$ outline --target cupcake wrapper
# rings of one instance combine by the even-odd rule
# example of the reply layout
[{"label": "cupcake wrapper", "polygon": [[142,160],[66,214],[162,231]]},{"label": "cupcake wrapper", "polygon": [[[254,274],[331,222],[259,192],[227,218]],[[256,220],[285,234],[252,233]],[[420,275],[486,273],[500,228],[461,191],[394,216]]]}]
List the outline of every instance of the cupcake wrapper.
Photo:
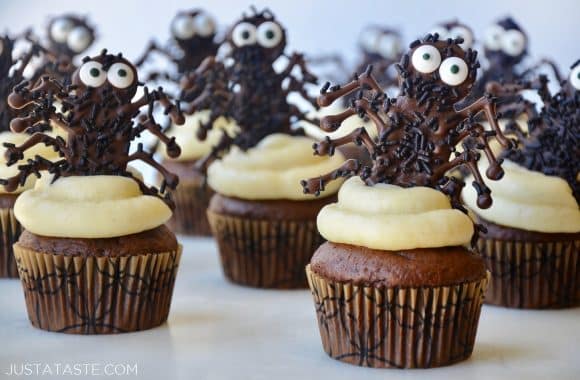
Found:
[{"label": "cupcake wrapper", "polygon": [[14,257],[12,246],[18,239],[22,231],[22,227],[15,217],[12,208],[8,209],[1,208],[0,211],[0,229],[1,234],[0,249],[0,278],[18,278],[18,272],[15,258]]},{"label": "cupcake wrapper", "polygon": [[538,243],[489,239],[482,236],[478,242],[478,251],[486,262],[487,267],[491,274],[490,286],[486,298],[486,303],[515,308],[562,308],[580,305],[580,240],[570,241],[558,241]]},{"label": "cupcake wrapper", "polygon": [[43,253],[21,248],[17,242],[14,250],[24,291],[29,318],[33,326],[43,330],[75,334],[107,334],[146,330],[160,325],[166,321],[169,313],[174,284],[181,254],[181,247],[176,251],[143,255],[112,257],[92,257],[70,256]]},{"label": "cupcake wrapper", "polygon": [[306,270],[310,287],[313,294],[323,347],[327,354],[332,358],[355,365],[380,368],[428,368],[448,365],[468,358],[472,354],[481,309],[488,279],[453,286],[414,288],[376,288],[330,281],[312,272],[309,265]]},{"label": "cupcake wrapper", "polygon": [[196,181],[184,181],[178,185],[177,189],[171,194],[176,206],[172,217],[167,224],[170,229],[176,233],[185,235],[204,236],[211,236],[211,231],[207,217],[206,212],[211,198],[214,193],[208,186]]},{"label": "cupcake wrapper", "polygon": [[253,287],[286,289],[295,288],[307,288],[307,283],[304,268],[310,260],[314,252],[324,241],[317,230],[315,221],[296,221],[254,220],[222,215],[208,211],[208,218],[218,245],[223,270],[226,277],[234,283]]}]

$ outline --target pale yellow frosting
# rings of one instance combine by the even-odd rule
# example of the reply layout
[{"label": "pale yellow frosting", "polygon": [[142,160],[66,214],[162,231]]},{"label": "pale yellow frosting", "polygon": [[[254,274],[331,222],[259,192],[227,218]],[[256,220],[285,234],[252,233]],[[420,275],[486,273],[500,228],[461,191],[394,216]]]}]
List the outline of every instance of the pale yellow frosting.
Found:
[{"label": "pale yellow frosting", "polygon": [[25,191],[17,198],[14,208],[15,216],[25,229],[39,235],[55,237],[86,238],[107,238],[127,235],[155,228],[165,223],[171,216],[171,209],[159,198],[142,194],[137,183],[130,178],[118,176],[80,176],[62,177],[51,184],[51,176],[43,175],[35,184],[33,189]]},{"label": "pale yellow frosting", "polygon": [[[489,209],[478,209],[475,203],[475,189],[468,184],[463,191],[463,201],[479,215],[485,219],[500,225],[531,231],[550,233],[574,233],[580,231],[580,211],[569,184],[564,180],[558,177],[548,176],[542,173],[528,170],[512,162],[506,160],[502,165],[506,174],[500,181],[486,181],[492,192],[493,204]],[[485,160],[481,160],[480,169],[485,171],[486,165]],[[470,184],[473,178],[467,178],[466,183]]]},{"label": "pale yellow frosting", "polygon": [[[0,132],[0,178],[6,179],[14,176],[19,173],[18,169],[19,163],[24,163],[29,159],[31,159],[38,155],[50,160],[58,159],[58,153],[55,152],[54,149],[43,144],[38,144],[25,151],[23,160],[10,166],[6,165],[5,153],[6,149],[3,145],[5,143],[11,143],[17,146],[21,145],[31,137],[27,134],[8,132]],[[20,193],[33,187],[37,177],[33,175],[28,177],[25,184],[17,188],[13,193]],[[4,186],[0,186],[0,194],[4,194],[7,193]]]},{"label": "pale yellow frosting", "polygon": [[196,136],[197,131],[201,122],[208,122],[210,111],[199,111],[192,115],[186,117],[185,124],[170,129],[167,134],[170,137],[175,137],[177,143],[181,149],[181,155],[176,158],[169,158],[164,148],[160,147],[159,152],[164,159],[168,159],[180,161],[186,161],[195,160],[203,157],[210,153],[212,147],[218,143],[222,135],[224,130],[233,137],[238,129],[235,123],[223,117],[218,118],[214,123],[205,140],[201,142]]},{"label": "pale yellow frosting", "polygon": [[452,209],[448,197],[439,191],[426,187],[403,188],[398,186],[383,184],[366,186],[359,177],[353,177],[344,183],[338,194],[338,202],[325,206],[318,215],[317,226],[322,236],[330,242],[341,243],[381,250],[395,250],[463,245],[468,244],[474,232],[473,222],[467,215],[457,209]]},{"label": "pale yellow frosting", "polygon": [[[307,135],[319,141],[323,140],[327,137],[334,139],[342,137],[361,127],[365,127],[365,128],[371,137],[377,136],[377,131],[375,125],[370,120],[365,121],[356,115],[353,115],[343,121],[339,128],[335,131],[329,132],[324,131],[318,126],[304,121],[299,123],[298,125],[303,128],[306,134]],[[312,112],[310,116],[313,117],[321,118],[325,116],[338,114],[344,112],[346,109],[340,105],[337,102],[328,107],[321,108],[318,112]]]},{"label": "pale yellow frosting", "polygon": [[[265,138],[256,146],[245,152],[237,148],[233,148],[224,158],[211,164],[208,169],[208,182],[211,188],[223,195],[253,200],[283,199],[298,200],[309,200],[314,199],[314,195],[304,194],[300,181],[307,178],[318,177],[337,168],[345,161],[341,153],[337,151],[333,156],[314,156],[312,146],[314,142],[311,138],[281,134],[273,134]],[[336,193],[342,182],[338,180],[330,183],[320,196],[329,196]]]}]

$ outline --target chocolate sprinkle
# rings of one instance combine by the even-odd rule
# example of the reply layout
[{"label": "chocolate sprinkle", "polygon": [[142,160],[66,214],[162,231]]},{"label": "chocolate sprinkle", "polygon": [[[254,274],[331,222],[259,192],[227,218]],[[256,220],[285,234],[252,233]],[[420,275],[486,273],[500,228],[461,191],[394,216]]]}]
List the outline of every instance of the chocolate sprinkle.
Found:
[{"label": "chocolate sprinkle", "polygon": [[[134,74],[132,81],[124,84],[124,88],[117,87],[105,80],[102,84],[86,83],[81,74],[82,66],[72,75],[72,85],[64,85],[54,78],[42,76],[36,85],[27,82],[15,87],[8,99],[9,104],[20,116],[10,121],[13,132],[28,132],[51,122],[56,123],[67,132],[67,138],[53,137],[39,131],[19,146],[5,142],[7,165],[14,165],[24,157],[24,152],[34,146],[41,144],[52,147],[60,155],[60,159],[53,161],[37,156],[18,166],[19,174],[10,178],[0,180],[0,184],[4,185],[7,191],[13,191],[31,175],[41,176],[41,171],[45,170],[54,176],[53,181],[67,176],[116,175],[129,177],[136,181],[144,194],[157,196],[173,207],[167,188],[174,190],[178,183],[178,177],[169,172],[153,159],[152,154],[145,152],[140,143],[136,152],[129,154],[130,143],[146,129],[166,145],[167,152],[170,157],[178,157],[181,151],[174,139],[165,135],[151,114],[156,103],[160,104],[175,123],[183,125],[184,119],[179,107],[173,104],[161,88],[151,91],[144,87],[143,94],[139,99],[132,101],[139,86],[136,68],[120,55],[112,55],[103,50],[101,54],[92,58],[87,58],[83,61],[98,66],[105,72],[114,64],[125,65],[125,70],[132,70]],[[159,171],[164,178],[160,190],[146,185],[128,170],[127,165],[133,161],[142,161]],[[141,108],[147,106],[147,116],[134,123]],[[59,112],[54,105],[55,100],[63,106]]]}]

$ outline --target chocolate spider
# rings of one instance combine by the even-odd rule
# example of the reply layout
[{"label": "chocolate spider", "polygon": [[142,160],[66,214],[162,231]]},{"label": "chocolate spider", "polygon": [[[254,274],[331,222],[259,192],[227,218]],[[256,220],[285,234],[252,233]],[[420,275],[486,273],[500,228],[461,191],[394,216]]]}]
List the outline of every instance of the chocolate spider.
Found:
[{"label": "chocolate spider", "polygon": [[573,190],[574,196],[580,203],[580,68],[580,59],[571,66],[568,78],[564,77],[557,68],[553,67],[557,78],[566,78],[559,81],[560,89],[557,93],[553,94],[549,90],[547,77],[541,74],[537,79],[516,84],[507,85],[493,82],[490,86],[498,95],[510,95],[525,90],[531,89],[536,90],[542,102],[542,107],[539,115],[530,119],[528,123],[528,132],[522,131],[516,123],[509,123],[505,130],[514,133],[521,142],[521,149],[505,152],[502,156],[528,169],[563,178],[569,183]]},{"label": "chocolate spider", "polygon": [[[182,74],[196,69],[207,56],[214,56],[217,52],[219,45],[216,41],[216,24],[214,19],[204,11],[200,9],[195,9],[187,11],[181,11],[176,15],[171,24],[171,31],[172,39],[170,42],[171,46],[167,48],[160,47],[155,41],[151,41],[143,55],[135,62],[139,68],[146,61],[152,52],[157,52],[163,55],[175,64],[177,73]],[[167,73],[154,72],[150,74],[150,79],[156,79],[162,77],[172,81],[178,83],[180,77]]]},{"label": "chocolate spider", "polygon": [[[174,105],[160,88],[150,92],[144,87],[142,97],[132,102],[139,85],[136,68],[120,54],[112,55],[103,50],[101,54],[92,58],[86,57],[80,67],[73,73],[71,85],[65,85],[48,76],[44,76],[36,83],[24,82],[15,87],[8,99],[9,106],[21,112],[21,116],[10,121],[12,130],[18,132],[42,129],[51,122],[58,123],[67,133],[67,139],[36,133],[20,146],[5,142],[7,165],[12,165],[22,159],[26,150],[38,144],[52,146],[61,158],[53,162],[38,155],[24,164],[18,166],[19,175],[0,181],[8,191],[13,191],[32,174],[40,177],[40,171],[46,170],[54,176],[53,182],[62,176],[117,175],[133,178],[139,185],[144,194],[158,196],[164,199],[169,206],[174,207],[165,188],[175,189],[178,182],[178,177],[169,172],[154,160],[151,154],[143,151],[141,143],[135,153],[129,154],[130,143],[146,129],[165,144],[169,157],[177,157],[181,151],[174,138],[167,137],[152,116],[154,104],[161,104],[176,124],[183,124],[184,119],[178,106]],[[158,171],[164,176],[160,189],[149,187],[127,170],[127,163],[141,160]],[[144,106],[148,106],[148,117],[135,125],[135,118]],[[58,100],[63,106],[58,112],[53,104]]]},{"label": "chocolate spider", "polygon": [[77,57],[84,53],[94,42],[96,37],[94,28],[89,23],[86,18],[73,14],[63,14],[50,19],[46,32],[47,38],[47,44],[43,48],[44,54],[44,60],[32,78],[37,81],[42,75],[48,75],[61,81],[68,80],[76,68],[74,61]]},{"label": "chocolate spider", "polygon": [[25,80],[24,76],[24,72],[33,57],[39,55],[39,51],[38,46],[33,44],[25,54],[20,59],[16,60],[13,58],[14,46],[19,37],[11,38],[7,35],[0,37],[0,131],[10,131],[10,122],[15,116],[15,112],[8,105],[7,99],[14,86]]},{"label": "chocolate spider", "polygon": [[[309,83],[316,84],[316,78],[307,70],[303,55],[295,53],[287,57],[284,52],[286,45],[286,31],[269,10],[259,12],[254,9],[254,15],[245,16],[232,27],[225,40],[232,46],[231,52],[224,58],[226,63],[218,61],[213,57],[208,57],[197,70],[187,75],[182,83],[182,99],[188,103],[190,108],[184,112],[191,114],[198,110],[210,110],[209,120],[198,128],[197,138],[205,139],[215,120],[221,116],[235,120],[241,132],[232,137],[224,130],[220,140],[208,156],[198,162],[198,168],[203,171],[212,160],[220,157],[234,145],[244,150],[251,148],[268,135],[275,133],[302,134],[302,129],[294,130],[292,126],[294,121],[305,120],[311,122],[299,108],[287,100],[289,93],[297,93],[317,108],[315,100],[310,98],[306,92],[305,85]],[[274,62],[283,55],[290,60],[284,70],[277,72],[273,66]],[[297,78],[292,72],[297,66],[301,72],[301,79]]]},{"label": "chocolate spider", "polygon": [[464,50],[468,50],[466,49],[472,48],[475,40],[474,36],[473,31],[470,27],[463,23],[457,20],[448,21],[439,23],[434,26],[430,32],[433,36],[436,32],[438,35],[440,40],[445,40],[449,38],[455,39],[460,38],[464,41],[459,46]]},{"label": "chocolate spider", "polygon": [[[320,177],[302,181],[304,193],[319,194],[327,183],[340,177],[360,176],[366,184],[387,183],[404,187],[417,186],[428,186],[437,189],[450,196],[453,207],[465,211],[459,198],[464,183],[460,180],[446,175],[450,170],[465,164],[474,175],[473,185],[478,193],[478,207],[490,208],[492,201],[489,191],[477,167],[481,149],[485,153],[490,164],[486,173],[488,178],[496,180],[503,176],[501,161],[496,159],[488,144],[488,139],[495,136],[504,147],[511,147],[516,144],[504,137],[497,123],[494,98],[486,96],[461,109],[455,109],[455,105],[467,97],[476,79],[476,72],[479,65],[476,52],[469,49],[465,51],[459,46],[461,39],[438,40],[438,36],[429,34],[422,40],[415,41],[396,67],[399,73],[399,95],[395,98],[388,98],[371,74],[372,66],[345,86],[325,84],[318,99],[320,106],[328,106],[341,97],[358,91],[358,96],[344,112],[324,117],[319,125],[326,131],[335,131],[344,120],[352,116],[367,117],[375,124],[378,131],[378,139],[373,141],[364,128],[359,128],[348,135],[334,140],[327,137],[324,141],[314,144],[314,152],[318,155],[332,155],[337,147],[352,142],[365,147],[369,152],[372,159],[372,166],[365,166],[355,159],[348,160],[338,169]],[[478,143],[474,148],[463,144],[464,152],[456,152],[455,146],[468,137],[476,138]],[[481,113],[490,123],[494,131],[486,131],[475,119]]]}]

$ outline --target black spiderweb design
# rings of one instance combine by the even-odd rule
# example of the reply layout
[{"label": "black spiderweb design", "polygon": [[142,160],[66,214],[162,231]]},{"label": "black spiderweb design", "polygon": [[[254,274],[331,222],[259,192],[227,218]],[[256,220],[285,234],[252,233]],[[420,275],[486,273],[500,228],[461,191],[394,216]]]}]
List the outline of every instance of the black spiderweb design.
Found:
[{"label": "black spiderweb design", "polygon": [[[357,365],[371,367],[424,368],[448,365],[468,358],[473,350],[479,316],[486,286],[486,280],[481,281],[478,285],[470,283],[445,288],[416,288],[416,296],[411,295],[412,289],[396,288],[382,289],[327,282],[310,272],[311,285],[319,326],[324,348],[328,355],[335,359]],[[448,290],[448,297],[443,296]]]},{"label": "black spiderweb design", "polygon": [[[35,253],[44,256],[42,262],[48,273],[40,275],[40,265],[35,271],[22,264],[23,257],[17,252],[17,264],[22,281],[30,320],[35,327],[45,330],[64,333],[85,334],[106,334],[145,330],[162,324],[167,318],[180,257],[180,251],[161,254],[109,258],[81,257],[68,257],[61,261],[49,254]],[[55,265],[47,265],[50,261]]]},{"label": "black spiderweb design", "polygon": [[499,305],[517,308],[561,308],[580,305],[580,239],[559,242],[527,243],[512,241],[502,241],[490,239],[482,239],[478,244],[478,250],[485,261],[487,267],[491,272],[491,279],[486,302]]},{"label": "black spiderweb design", "polygon": [[218,243],[223,271],[227,278],[236,283],[255,287],[288,289],[293,288],[307,288],[307,281],[304,269],[310,260],[315,250],[325,241],[318,232],[315,221],[276,221],[256,220],[250,221],[213,214],[210,218],[213,233]]}]

